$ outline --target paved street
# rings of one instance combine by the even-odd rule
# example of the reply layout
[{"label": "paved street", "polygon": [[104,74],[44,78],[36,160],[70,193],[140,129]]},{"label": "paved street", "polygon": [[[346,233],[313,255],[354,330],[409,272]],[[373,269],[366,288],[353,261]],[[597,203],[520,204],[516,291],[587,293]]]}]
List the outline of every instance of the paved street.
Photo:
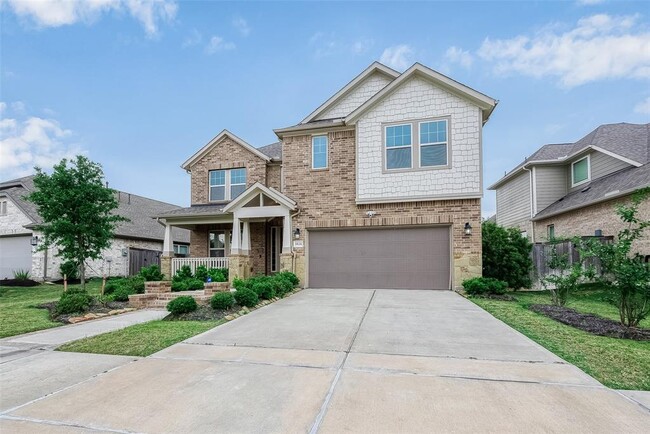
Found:
[{"label": "paved street", "polygon": [[32,355],[1,364],[3,405],[0,428],[9,432],[31,432],[47,428],[52,432],[270,432],[323,433],[360,432],[611,432],[642,433],[650,426],[650,410],[595,381],[453,292],[376,290],[306,290],[144,359],[55,353],[42,357],[71,357],[70,361],[59,360],[60,365],[72,364],[78,384],[51,384],[48,388],[22,393],[51,360]]}]

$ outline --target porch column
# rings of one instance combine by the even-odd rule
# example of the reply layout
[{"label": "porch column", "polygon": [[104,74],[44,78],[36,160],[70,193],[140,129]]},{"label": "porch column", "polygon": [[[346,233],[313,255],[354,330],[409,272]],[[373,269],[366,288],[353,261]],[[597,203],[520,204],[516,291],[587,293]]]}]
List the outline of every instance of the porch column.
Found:
[{"label": "porch column", "polygon": [[283,219],[283,225],[282,248],[282,254],[291,253],[292,233],[291,218],[288,212]]},{"label": "porch column", "polygon": [[172,231],[172,227],[170,224],[166,224],[165,227],[165,231],[163,249],[163,255],[168,256],[173,256],[173,248]]},{"label": "porch column", "polygon": [[240,254],[241,233],[240,226],[240,221],[236,213],[233,216],[233,222],[231,250],[231,255],[236,255]]},{"label": "porch column", "polygon": [[249,255],[250,253],[251,248],[250,241],[250,225],[249,221],[244,221],[243,223],[242,246],[241,245],[242,254],[245,255]]}]

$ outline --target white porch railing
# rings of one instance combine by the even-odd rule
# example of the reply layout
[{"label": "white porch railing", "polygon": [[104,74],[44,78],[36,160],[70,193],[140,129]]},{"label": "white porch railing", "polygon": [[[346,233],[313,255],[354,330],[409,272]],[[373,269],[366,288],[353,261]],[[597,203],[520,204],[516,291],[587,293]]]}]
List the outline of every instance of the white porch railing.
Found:
[{"label": "white porch railing", "polygon": [[196,271],[196,268],[202,265],[208,268],[228,268],[228,257],[205,257],[203,258],[172,258],[172,277],[183,266],[187,265],[191,268],[193,275]]}]

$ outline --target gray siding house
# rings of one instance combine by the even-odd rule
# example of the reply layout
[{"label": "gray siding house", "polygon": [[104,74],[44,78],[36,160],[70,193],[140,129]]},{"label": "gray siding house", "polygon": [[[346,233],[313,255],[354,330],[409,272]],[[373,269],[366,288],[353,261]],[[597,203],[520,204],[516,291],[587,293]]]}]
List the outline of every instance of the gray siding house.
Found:
[{"label": "gray siding house", "polygon": [[[543,242],[556,237],[582,236],[593,235],[598,232],[605,236],[614,235],[622,228],[614,211],[615,204],[628,202],[635,191],[650,185],[650,124],[637,124],[619,123],[602,125],[574,143],[544,145],[489,188],[496,191],[497,204],[496,223],[506,227],[516,227],[533,242]],[[648,216],[650,209],[647,200],[640,208],[643,215]]]}]

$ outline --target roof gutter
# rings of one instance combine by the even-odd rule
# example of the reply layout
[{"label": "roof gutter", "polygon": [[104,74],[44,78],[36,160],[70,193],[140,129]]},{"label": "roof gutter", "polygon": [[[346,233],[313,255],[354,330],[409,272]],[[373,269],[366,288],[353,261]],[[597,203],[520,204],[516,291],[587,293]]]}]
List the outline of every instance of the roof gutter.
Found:
[{"label": "roof gutter", "polygon": [[301,124],[294,126],[272,130],[281,140],[286,133],[301,132],[312,130],[317,130],[330,128],[335,127],[347,126],[344,120],[340,120],[325,124],[321,124],[317,125],[306,123],[308,124]]}]

